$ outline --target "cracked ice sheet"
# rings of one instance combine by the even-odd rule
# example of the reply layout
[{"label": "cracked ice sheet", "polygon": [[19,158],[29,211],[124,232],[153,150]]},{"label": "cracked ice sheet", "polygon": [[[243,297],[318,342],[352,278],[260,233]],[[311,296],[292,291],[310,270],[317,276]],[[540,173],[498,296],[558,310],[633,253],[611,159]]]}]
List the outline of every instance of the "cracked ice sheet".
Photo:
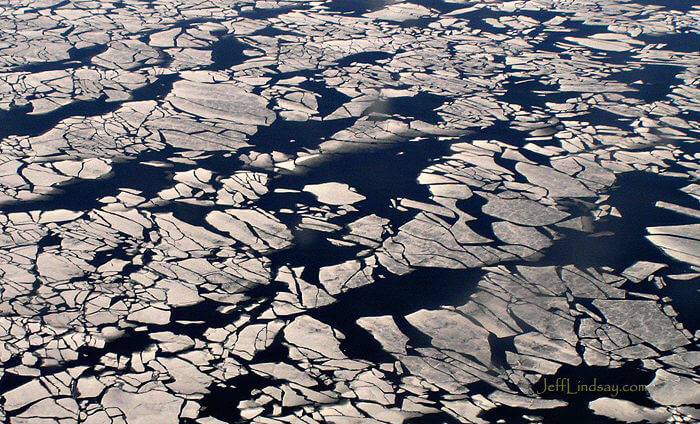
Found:
[{"label": "cracked ice sheet", "polygon": [[[612,370],[631,363],[652,375],[649,406],[601,397],[572,412],[594,420],[591,413],[621,420],[697,420],[697,381],[696,327],[675,288],[696,285],[694,202],[697,168],[698,55],[689,51],[698,11],[607,0],[588,3],[485,2],[476,4],[368,2],[353,12],[336,2],[151,3],[61,2],[48,0],[2,7],[5,25],[0,53],[0,226],[0,357],[12,386],[2,394],[1,420],[11,422],[237,422],[398,422],[413,418],[485,422],[523,414],[518,408],[535,408],[548,421],[547,410],[575,407],[564,399],[539,399],[532,384],[567,367],[594,366]],[[622,263],[566,263],[555,255],[568,236],[605,240],[608,223],[633,221],[636,209],[615,203],[616,179],[632,170],[682,180],[684,188],[653,204],[687,218],[640,223],[648,232],[631,242],[654,244],[659,252]],[[328,171],[344,161],[363,163],[359,178]],[[380,170],[370,159],[386,148],[399,153]],[[410,153],[426,139],[438,139],[445,147]],[[400,295],[415,289],[417,278],[428,288],[405,303]],[[215,399],[232,400],[227,413],[216,409]],[[449,285],[449,272],[460,272],[460,287]],[[475,268],[481,273],[473,283],[464,268]],[[381,304],[383,290],[392,294],[390,305]]]},{"label": "cracked ice sheet", "polygon": [[214,84],[183,80],[175,83],[167,99],[176,108],[202,118],[219,119],[235,122],[240,124],[255,125],[270,124],[274,119],[273,113],[266,108],[266,102],[263,98],[247,92],[242,88],[230,83],[222,83]]}]

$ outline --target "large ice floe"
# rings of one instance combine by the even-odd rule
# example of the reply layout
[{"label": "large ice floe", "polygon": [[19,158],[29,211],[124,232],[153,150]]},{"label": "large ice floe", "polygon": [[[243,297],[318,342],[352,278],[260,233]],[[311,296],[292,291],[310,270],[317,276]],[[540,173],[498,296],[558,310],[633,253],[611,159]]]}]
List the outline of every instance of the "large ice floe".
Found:
[{"label": "large ice floe", "polygon": [[700,276],[700,88],[700,8],[692,2],[639,0],[408,1],[95,1],[13,0],[0,4],[0,367],[0,422],[11,424],[555,423],[700,422],[700,316],[697,311]]}]

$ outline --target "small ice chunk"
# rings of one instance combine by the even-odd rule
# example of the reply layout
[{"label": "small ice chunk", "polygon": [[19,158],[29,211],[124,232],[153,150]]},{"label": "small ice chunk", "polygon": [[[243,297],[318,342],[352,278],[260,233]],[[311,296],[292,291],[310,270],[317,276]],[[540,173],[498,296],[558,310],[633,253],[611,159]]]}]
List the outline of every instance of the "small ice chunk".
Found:
[{"label": "small ice chunk", "polygon": [[505,199],[489,195],[488,202],[481,208],[485,214],[517,224],[529,226],[536,226],[549,225],[560,221],[570,215],[552,207],[544,206],[534,201],[526,199]]},{"label": "small ice chunk", "polygon": [[109,408],[114,408],[122,411],[126,417],[126,421],[130,424],[151,424],[155,423],[164,424],[177,424],[179,421],[179,413],[184,400],[169,393],[163,390],[158,390],[154,389],[149,391],[134,393],[124,391],[117,387],[111,387],[104,395],[101,402],[104,407]]},{"label": "small ice chunk", "polygon": [[644,340],[662,350],[670,350],[688,344],[689,340],[676,328],[670,318],[664,314],[655,301],[649,300],[633,300],[627,299],[619,300],[594,299],[593,304],[605,317],[608,323]]},{"label": "small ice chunk", "polygon": [[409,340],[407,336],[403,334],[391,316],[387,315],[388,316],[362,317],[357,320],[357,324],[372,334],[373,337],[381,344],[383,349],[391,353],[407,354],[406,345]]},{"label": "small ice chunk", "polygon": [[273,122],[276,114],[267,108],[267,101],[260,96],[247,92],[242,88],[230,82],[205,83],[182,80],[173,84],[173,89],[165,99],[170,101],[176,108],[203,118],[228,120],[239,124],[256,125],[267,125]]},{"label": "small ice chunk", "polygon": [[127,320],[132,321],[150,324],[157,324],[162,325],[167,324],[170,320],[170,311],[165,310],[153,307],[154,306],[148,306],[138,310],[131,313],[127,316]]},{"label": "small ice chunk", "polygon": [[422,18],[430,15],[430,10],[423,6],[417,4],[407,3],[393,3],[382,9],[365,14],[365,16],[372,19],[376,19],[399,22]]},{"label": "small ice chunk", "polygon": [[700,266],[700,224],[690,224],[686,225],[649,227],[646,230],[651,234],[645,237],[662,250],[666,254],[671,257],[691,264],[696,266]]},{"label": "small ice chunk", "polygon": [[532,184],[545,188],[551,197],[592,197],[596,195],[579,181],[568,175],[545,166],[537,166],[522,162],[516,163],[516,170],[526,177]]},{"label": "small ice chunk", "polygon": [[663,405],[671,405],[675,406],[682,405],[691,405],[700,403],[700,384],[689,378],[671,373],[662,369],[657,369],[655,377],[647,387],[650,397],[655,401]]},{"label": "small ice chunk", "polygon": [[83,212],[79,211],[72,211],[64,209],[58,209],[47,211],[42,213],[39,219],[40,224],[56,222],[60,222],[71,221],[83,215]]},{"label": "small ice chunk", "polygon": [[627,400],[604,397],[595,400],[589,403],[589,407],[596,415],[603,416],[622,422],[638,422],[657,423],[664,422],[671,417],[671,414],[663,408],[650,408],[638,405],[632,402]]},{"label": "small ice chunk", "polygon": [[458,313],[445,310],[427,310],[423,309],[406,316],[406,321],[431,338],[432,345],[438,348],[457,352],[472,356],[485,365],[491,365],[491,351],[488,339],[490,333],[482,327],[476,325],[466,318]]},{"label": "small ice chunk", "polygon": [[505,243],[525,246],[537,250],[541,250],[551,245],[551,240],[538,231],[534,228],[530,227],[521,226],[504,221],[497,221],[492,224],[493,231],[496,236]]},{"label": "small ice chunk", "polygon": [[321,203],[332,205],[345,205],[352,204],[364,200],[365,196],[359,194],[352,188],[346,184],[334,182],[308,185],[304,186],[304,191],[309,192],[315,195]]},{"label": "small ice chunk", "polygon": [[639,261],[622,271],[622,275],[629,279],[631,282],[637,283],[645,279],[660,269],[666,267],[666,265],[658,263],[645,261]]},{"label": "small ice chunk", "polygon": [[332,328],[326,324],[306,315],[296,317],[294,321],[285,328],[284,333],[285,339],[291,344],[298,347],[304,355],[313,358],[345,359],[345,355],[340,350],[340,342],[336,339]]},{"label": "small ice chunk", "polygon": [[[84,275],[86,271],[93,271],[94,267],[77,258],[73,258],[73,262],[65,257],[50,253],[44,252],[39,255],[36,261],[37,271],[42,276],[57,281],[66,280]],[[75,262],[85,266],[83,267],[78,266]]]}]

